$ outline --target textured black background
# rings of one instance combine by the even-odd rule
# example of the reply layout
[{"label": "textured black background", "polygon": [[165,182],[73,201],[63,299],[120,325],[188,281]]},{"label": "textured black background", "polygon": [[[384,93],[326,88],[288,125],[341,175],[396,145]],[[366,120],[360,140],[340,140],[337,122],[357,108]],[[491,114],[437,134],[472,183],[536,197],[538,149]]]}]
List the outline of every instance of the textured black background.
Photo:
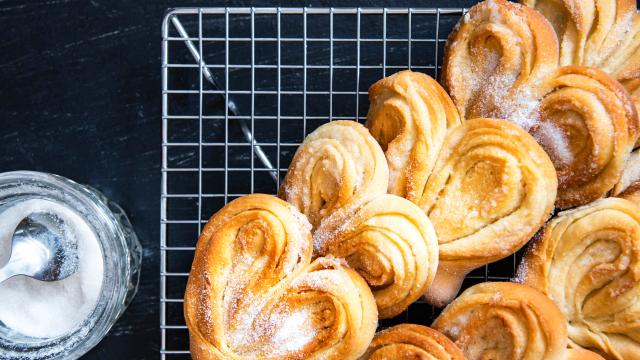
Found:
[{"label": "textured black background", "polygon": [[188,2],[184,1],[78,1],[51,0],[47,1],[0,1],[0,24],[3,30],[0,39],[0,171],[35,170],[56,173],[95,187],[120,204],[127,211],[144,247],[143,270],[139,294],[125,315],[119,320],[110,333],[86,358],[151,359],[159,358],[159,205],[161,150],[160,27],[166,8],[182,6],[278,6],[430,6],[460,7],[473,5],[474,1],[309,1],[305,2],[233,1]]}]

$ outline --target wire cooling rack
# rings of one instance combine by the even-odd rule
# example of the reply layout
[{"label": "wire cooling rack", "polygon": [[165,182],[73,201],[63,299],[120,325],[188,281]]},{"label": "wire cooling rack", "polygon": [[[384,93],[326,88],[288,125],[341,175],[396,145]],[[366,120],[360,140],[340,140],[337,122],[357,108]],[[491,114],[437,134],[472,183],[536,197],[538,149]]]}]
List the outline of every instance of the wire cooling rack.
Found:
[{"label": "wire cooling rack", "polygon": [[[275,194],[295,151],[306,135],[330,119],[349,119],[364,122],[368,107],[367,88],[382,77],[407,68],[424,72],[437,79],[446,38],[466,10],[458,8],[424,8],[418,9],[360,8],[182,8],[170,11],[164,20],[162,32],[162,121],[161,258],[160,297],[161,359],[189,359],[188,334],[182,312],[184,290],[200,229],[210,216],[232,199],[254,192]],[[462,287],[488,280],[507,280],[513,276],[520,254],[471,272]],[[440,311],[419,300],[397,318],[381,321],[381,327],[407,322],[429,325]]]}]

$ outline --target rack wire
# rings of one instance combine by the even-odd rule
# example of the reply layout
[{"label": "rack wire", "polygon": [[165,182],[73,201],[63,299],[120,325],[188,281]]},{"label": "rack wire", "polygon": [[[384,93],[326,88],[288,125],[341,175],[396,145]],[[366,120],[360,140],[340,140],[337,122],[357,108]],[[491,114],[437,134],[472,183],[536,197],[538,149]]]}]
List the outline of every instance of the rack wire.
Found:
[{"label": "rack wire", "polygon": [[[368,107],[367,88],[382,77],[407,68],[424,72],[438,79],[445,39],[466,10],[461,8],[180,8],[169,11],[162,25],[162,148],[160,309],[161,359],[189,359],[188,334],[182,314],[182,299],[199,231],[209,217],[232,199],[254,192],[275,194],[297,147],[308,133],[331,119],[365,120]],[[474,271],[466,278],[463,288],[487,280],[508,280],[513,276],[520,254]],[[398,317],[380,322],[382,328],[406,321],[429,325],[440,311],[419,300]]]}]

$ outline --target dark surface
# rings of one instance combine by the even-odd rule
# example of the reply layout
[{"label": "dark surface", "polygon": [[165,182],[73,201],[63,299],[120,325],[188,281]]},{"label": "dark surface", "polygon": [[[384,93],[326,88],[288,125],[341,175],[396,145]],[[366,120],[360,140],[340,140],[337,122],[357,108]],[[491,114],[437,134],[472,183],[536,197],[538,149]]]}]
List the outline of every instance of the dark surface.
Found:
[{"label": "dark surface", "polygon": [[[86,358],[155,359],[159,358],[159,214],[160,172],[161,157],[160,28],[165,10],[170,7],[195,6],[196,2],[174,1],[60,1],[0,1],[0,22],[4,31],[0,45],[0,171],[35,170],[56,173],[95,187],[120,204],[127,211],[144,247],[143,270],[139,293],[130,308],[105,339]],[[404,1],[322,2],[322,6],[441,6],[454,7],[471,5],[473,1]],[[279,5],[273,2],[210,1],[205,6]],[[283,6],[318,5],[320,1],[310,2],[282,2]]]}]

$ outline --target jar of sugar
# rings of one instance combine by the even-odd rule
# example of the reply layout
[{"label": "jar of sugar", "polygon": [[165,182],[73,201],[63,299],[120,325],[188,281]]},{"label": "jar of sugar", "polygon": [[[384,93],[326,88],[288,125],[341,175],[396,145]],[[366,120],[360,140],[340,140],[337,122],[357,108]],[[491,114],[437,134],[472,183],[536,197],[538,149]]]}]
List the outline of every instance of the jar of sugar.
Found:
[{"label": "jar of sugar", "polygon": [[141,246],[123,210],[95,190],[59,176],[44,173],[20,171],[0,174],[0,267],[4,266],[10,257],[13,232],[22,219],[35,212],[47,212],[57,215],[76,239],[78,252],[78,267],[74,274],[62,280],[46,282],[20,275],[0,283],[0,359],[77,359],[96,345],[106,334],[131,301],[137,289],[141,263]]}]

